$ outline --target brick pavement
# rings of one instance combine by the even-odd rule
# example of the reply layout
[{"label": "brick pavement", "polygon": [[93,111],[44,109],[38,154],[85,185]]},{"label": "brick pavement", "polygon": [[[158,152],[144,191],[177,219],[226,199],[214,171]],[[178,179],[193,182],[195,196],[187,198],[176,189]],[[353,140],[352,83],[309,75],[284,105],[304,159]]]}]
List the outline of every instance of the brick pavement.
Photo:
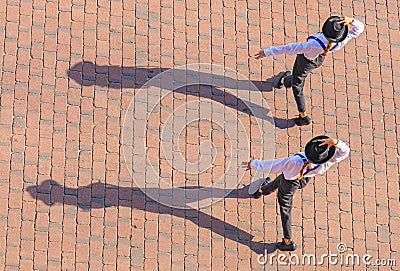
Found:
[{"label": "brick pavement", "polygon": [[[226,199],[200,211],[174,209],[161,205],[147,197],[132,182],[121,147],[123,119],[135,94],[147,80],[164,70],[180,65],[196,63],[213,63],[235,70],[248,77],[260,87],[277,123],[275,137],[277,158],[296,153],[313,135],[326,133],[349,142],[352,152],[349,159],[314,180],[305,190],[295,194],[293,214],[294,238],[300,247],[296,253],[316,253],[318,257],[329,250],[335,252],[338,242],[346,243],[350,252],[397,260],[397,271],[400,265],[399,143],[400,117],[400,61],[399,2],[395,0],[335,1],[235,1],[173,0],[147,1],[92,1],[0,0],[0,78],[1,82],[0,137],[0,270],[289,270],[287,266],[262,266],[257,263],[257,253],[267,244],[279,241],[281,230],[276,199],[272,195],[261,200],[247,199],[243,190],[235,191]],[[235,154],[225,147],[232,143],[213,122],[220,121],[221,112],[211,110],[214,103],[225,104],[244,125],[254,154],[263,149],[255,120],[235,98],[204,86],[184,89],[164,97],[148,122],[148,155],[158,167],[160,175],[177,185],[207,185],[224,172],[226,160]],[[247,56],[262,47],[302,40],[315,31],[332,12],[353,16],[366,23],[365,33],[340,51],[328,57],[321,69],[312,74],[306,84],[307,101],[315,124],[304,128],[291,127],[296,108],[292,94],[281,90],[272,92],[269,84],[262,81],[293,65],[294,57],[284,56],[257,61]],[[180,150],[187,161],[197,161],[201,140],[212,140],[216,150],[214,166],[200,174],[187,174],[172,167],[161,155],[157,131],[174,111],[184,105],[183,121],[173,115],[175,121],[185,123],[184,115],[198,114],[197,107],[185,106],[191,101],[210,101],[209,105],[200,110],[208,120],[178,131]],[[329,270],[364,270],[365,267],[337,266],[330,265]],[[308,270],[328,270],[327,264],[320,267],[307,267]],[[371,269],[390,270],[389,266]]]}]

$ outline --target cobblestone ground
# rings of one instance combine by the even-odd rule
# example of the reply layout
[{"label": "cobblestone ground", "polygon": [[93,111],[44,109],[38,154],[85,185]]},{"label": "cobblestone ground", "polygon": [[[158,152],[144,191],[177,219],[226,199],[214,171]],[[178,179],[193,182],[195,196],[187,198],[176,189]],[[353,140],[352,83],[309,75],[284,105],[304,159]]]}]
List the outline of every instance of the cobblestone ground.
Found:
[{"label": "cobblestone ground", "polygon": [[[40,0],[0,0],[0,79],[1,83],[0,136],[0,270],[302,270],[303,266],[259,265],[257,255],[281,238],[282,232],[275,194],[256,201],[245,196],[250,177],[247,172],[238,187],[225,199],[199,211],[193,208],[183,210],[167,207],[148,197],[139,190],[128,169],[128,161],[124,154],[122,133],[124,120],[134,96],[147,81],[161,72],[177,66],[196,63],[219,65],[238,72],[253,82],[259,88],[275,119],[275,140],[276,158],[297,153],[313,135],[324,134],[338,137],[348,143],[352,150],[350,158],[313,181],[295,195],[293,212],[294,238],[299,247],[295,254],[314,253],[319,257],[329,251],[337,254],[337,243],[347,244],[347,253],[371,254],[374,259],[396,259],[396,267],[370,267],[371,270],[400,270],[400,216],[399,193],[400,67],[399,3],[395,0],[356,1],[344,0],[293,1],[177,0],[96,0],[50,1]],[[158,102],[158,96],[146,95],[135,107],[133,129],[145,128],[140,142],[133,146],[145,151],[159,176],[175,185],[206,186],[225,175],[228,160],[236,158],[234,166],[248,158],[249,152],[256,155],[272,148],[274,140],[262,140],[257,124],[258,116],[250,113],[244,102],[234,94],[217,87],[194,85],[171,92]],[[307,106],[315,124],[300,129],[292,124],[297,111],[292,93],[284,90],[272,90],[270,78],[293,65],[294,56],[281,56],[258,61],[249,57],[263,47],[304,40],[311,34],[319,30],[324,20],[332,13],[352,16],[366,23],[365,32],[342,50],[327,57],[322,68],[313,73],[306,83]],[[196,165],[203,150],[212,158],[213,165],[200,172],[184,172],[190,165]],[[160,130],[170,119],[179,129],[172,130],[173,140],[165,139],[167,151],[161,149]],[[339,266],[326,262],[321,266],[307,266],[308,270],[366,270],[365,266]],[[250,142],[240,142],[238,122]],[[241,170],[224,178],[235,181]],[[137,166],[134,173],[146,173],[145,167]]]}]

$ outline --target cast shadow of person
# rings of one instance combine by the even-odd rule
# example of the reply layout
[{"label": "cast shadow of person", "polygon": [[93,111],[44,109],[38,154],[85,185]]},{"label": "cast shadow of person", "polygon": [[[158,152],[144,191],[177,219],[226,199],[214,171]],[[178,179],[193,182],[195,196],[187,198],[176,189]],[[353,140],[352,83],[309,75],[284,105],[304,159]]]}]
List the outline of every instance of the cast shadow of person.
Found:
[{"label": "cast shadow of person", "polygon": [[[75,82],[83,86],[92,86],[94,85],[106,88],[140,88],[157,75],[171,69],[159,68],[135,67],[111,66],[104,66],[98,65],[92,62],[84,61],[76,64],[68,70],[68,76]],[[249,101],[245,101],[230,93],[212,85],[199,84],[199,87],[191,86],[175,88],[173,93],[179,93],[207,98],[222,104],[228,107],[246,114],[269,121],[273,125],[280,129],[285,129],[295,126],[294,119],[285,119],[277,117],[272,117],[265,114],[255,113],[253,109],[259,106]],[[237,85],[243,83],[252,83],[254,87],[263,92],[268,92],[272,91],[273,82],[279,74],[265,81],[252,81],[236,79],[227,76],[223,76],[203,72],[199,72],[199,78],[208,78],[212,77],[212,80],[218,81],[230,85]]]},{"label": "cast shadow of person", "polygon": [[[261,254],[266,252],[271,253],[276,250],[276,243],[265,243],[252,241],[254,236],[242,230],[235,226],[203,212],[200,210],[189,207],[185,209],[177,209],[166,206],[153,200],[147,196],[138,188],[125,187],[112,185],[107,185],[101,182],[93,183],[91,185],[74,188],[65,187],[53,180],[45,180],[40,185],[27,187],[27,190],[31,197],[41,201],[48,206],[59,204],[75,206],[82,210],[123,206],[143,211],[170,215],[182,218],[190,221],[199,227],[207,229],[223,237],[243,245],[247,246],[256,253]],[[226,196],[230,198],[249,198],[247,187],[239,189],[234,189]],[[187,187],[190,188],[202,188],[200,187]]]}]

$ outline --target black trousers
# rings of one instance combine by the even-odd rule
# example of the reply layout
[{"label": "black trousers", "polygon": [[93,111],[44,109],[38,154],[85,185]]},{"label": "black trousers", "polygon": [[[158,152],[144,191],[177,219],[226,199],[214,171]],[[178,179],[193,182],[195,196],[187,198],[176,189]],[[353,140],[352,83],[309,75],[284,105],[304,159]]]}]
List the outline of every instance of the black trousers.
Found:
[{"label": "black trousers", "polygon": [[280,211],[283,230],[284,236],[286,238],[291,239],[292,235],[291,222],[291,214],[293,198],[294,194],[297,189],[301,189],[306,186],[310,179],[311,178],[305,177],[301,180],[286,180],[282,173],[273,181],[262,187],[263,195],[267,195],[273,192],[278,189],[278,202],[280,207]]},{"label": "black trousers", "polygon": [[305,83],[305,79],[312,70],[321,66],[323,62],[325,57],[320,55],[314,60],[309,60],[305,58],[303,54],[298,54],[295,61],[293,68],[292,75],[284,78],[284,84],[286,88],[292,87],[293,92],[297,105],[299,112],[306,112],[306,108],[304,96],[303,92],[303,88]]}]

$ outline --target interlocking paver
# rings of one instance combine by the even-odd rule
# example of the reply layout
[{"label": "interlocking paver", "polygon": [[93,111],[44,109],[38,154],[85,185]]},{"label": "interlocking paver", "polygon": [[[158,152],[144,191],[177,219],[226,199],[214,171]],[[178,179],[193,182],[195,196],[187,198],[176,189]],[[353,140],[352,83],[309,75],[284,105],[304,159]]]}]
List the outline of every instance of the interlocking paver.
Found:
[{"label": "interlocking paver", "polygon": [[[322,176],[316,177],[305,190],[297,193],[294,199],[293,219],[294,237],[299,245],[298,254],[335,252],[338,242],[346,243],[350,252],[397,259],[396,271],[400,263],[399,244],[399,125],[400,47],[398,1],[333,1],[321,0],[312,2],[278,1],[188,1],[18,1],[0,0],[0,191],[0,270],[264,270],[288,270],[286,266],[263,266],[257,263],[258,253],[280,239],[281,231],[276,200],[273,195],[260,200],[248,199],[241,186],[222,201],[201,210],[179,210],[164,206],[143,194],[132,180],[122,145],[124,120],[131,102],[144,84],[161,72],[176,66],[194,63],[214,63],[239,72],[260,88],[275,120],[276,158],[298,152],[313,135],[327,133],[345,140],[352,150],[350,158]],[[243,101],[216,88],[191,86],[178,89],[164,97],[152,112],[149,104],[157,103],[160,96],[149,94],[137,99],[131,130],[147,127],[147,133],[133,140],[134,161],[145,151],[160,175],[176,186],[192,185],[206,186],[223,176],[231,157],[248,158],[237,124],[239,120],[251,144],[251,152],[256,155],[267,148],[254,116],[250,116]],[[321,23],[333,12],[355,17],[366,23],[365,33],[342,50],[327,58],[322,68],[311,75],[304,87],[314,124],[304,128],[291,127],[297,109],[291,91],[272,90],[267,79],[291,66],[294,56],[283,56],[257,61],[249,57],[262,47],[304,40],[309,34],[319,30]],[[200,154],[214,165],[201,173],[184,172],[190,167],[187,162],[199,160]],[[172,119],[175,126],[171,133],[160,140],[160,129]],[[147,169],[134,163],[135,178],[141,178]],[[210,155],[202,145],[211,140],[217,153]],[[359,270],[355,267],[331,265],[328,270]],[[191,123],[184,130],[187,120],[201,117],[201,121]],[[326,265],[310,269],[327,270]],[[249,175],[245,175],[244,182],[249,182]],[[293,271],[303,267],[290,266]],[[166,150],[172,153],[169,161]],[[388,267],[375,268],[389,271]],[[147,121],[145,113],[151,113]]]}]

